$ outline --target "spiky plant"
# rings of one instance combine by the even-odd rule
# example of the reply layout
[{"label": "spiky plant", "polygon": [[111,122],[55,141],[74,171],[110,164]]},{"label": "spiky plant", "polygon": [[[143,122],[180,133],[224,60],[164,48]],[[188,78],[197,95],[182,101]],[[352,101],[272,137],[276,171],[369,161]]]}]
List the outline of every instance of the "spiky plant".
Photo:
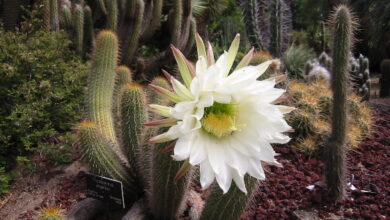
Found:
[{"label": "spiky plant", "polygon": [[[309,82],[304,82],[295,80],[291,80],[288,84],[288,92],[291,97],[288,101],[288,105],[296,106],[297,110],[287,117],[288,121],[294,129],[294,141],[290,144],[306,152],[312,154],[317,154],[323,151],[326,146],[326,141],[331,135],[331,116],[332,92],[326,79],[319,78]],[[352,118],[357,119],[350,122],[346,140],[346,147],[349,149],[354,149],[358,147],[362,140],[370,134],[372,123],[372,112],[367,104],[362,102],[362,97],[353,92],[347,98],[348,111]],[[316,120],[311,119],[316,118]]]},{"label": "spiky plant", "polygon": [[305,77],[305,68],[306,62],[314,58],[315,54],[313,50],[304,45],[294,45],[294,44],[289,47],[285,53],[283,58],[284,64],[287,74],[291,77],[302,79]]},{"label": "spiky plant", "polygon": [[[181,83],[165,72],[166,76],[172,84],[173,89],[164,78],[158,77],[153,80],[147,93],[142,85],[132,82],[130,70],[124,66],[117,67],[118,49],[118,36],[110,30],[103,30],[97,36],[93,54],[86,98],[87,112],[86,119],[78,125],[79,147],[87,164],[93,173],[121,181],[126,192],[125,196],[127,204],[135,203],[126,215],[135,215],[143,218],[148,215],[154,219],[172,220],[180,218],[186,209],[188,199],[195,197],[191,187],[194,183],[193,175],[200,171],[192,167],[189,160],[180,163],[174,160],[167,152],[174,150],[175,140],[164,144],[151,137],[167,130],[166,126],[172,125],[172,119],[162,119],[154,113],[149,113],[146,109],[146,103],[151,102],[158,104],[148,106],[158,114],[162,114],[152,106],[167,105],[182,98],[175,92],[184,89]],[[203,219],[224,219],[231,220],[238,219],[247,207],[257,186],[257,180],[251,177],[246,177],[243,181],[246,186],[244,194],[242,187],[236,185],[224,193],[218,188],[214,187],[205,203],[201,201],[197,203],[198,206],[190,211],[190,215]],[[195,70],[192,63],[186,60],[181,52],[172,46],[180,70],[189,74]],[[197,36],[198,53],[207,56],[207,62],[211,65],[215,62],[210,48],[206,51],[203,41]],[[253,50],[239,63],[237,68],[248,65],[253,54]],[[90,200],[77,206],[85,208],[89,205],[98,204]],[[234,51],[239,41],[237,36],[229,51]],[[183,81],[189,85],[190,75],[183,75]],[[230,65],[234,63],[234,58],[229,58]],[[100,208],[88,208],[95,211]],[[153,91],[164,96],[157,96]],[[69,213],[79,213],[74,210]],[[148,122],[151,117],[154,121]]]},{"label": "spiky plant", "polygon": [[[163,10],[164,0],[155,0],[151,1],[141,0],[128,1],[120,0],[97,0],[95,4],[88,6],[86,1],[71,1],[66,0],[61,2],[60,13],[60,23],[62,28],[68,31],[70,35],[74,37],[76,51],[83,57],[90,51],[89,49],[94,42],[94,30],[103,27],[116,32],[121,42],[121,55],[119,62],[128,66],[132,66],[136,73],[147,73],[172,61],[172,55],[169,45],[172,44],[183,51],[191,51],[194,44],[194,37],[196,30],[196,22],[192,14],[192,9],[193,5],[191,0],[175,0],[165,6],[169,10]],[[141,47],[149,49],[153,48],[153,53],[142,53],[146,50],[139,50]],[[80,5],[81,9],[85,9],[81,18],[81,12],[76,5]],[[164,23],[166,19],[160,19],[163,17],[168,18],[166,24]],[[153,36],[158,36],[158,38],[153,38]],[[161,47],[162,44],[166,45]]]},{"label": "spiky plant", "polygon": [[64,214],[64,210],[58,207],[50,206],[49,206],[42,208],[40,211],[38,219],[41,220],[62,220],[65,218]]},{"label": "spiky plant", "polygon": [[[98,34],[92,60],[86,99],[88,114],[86,120],[78,125],[77,129],[80,137],[79,145],[86,161],[93,172],[100,175],[116,179],[122,182],[126,191],[126,197],[130,202],[144,196],[148,198],[151,215],[158,219],[172,219],[181,214],[186,204],[186,194],[192,174],[188,173],[185,178],[181,178],[173,185],[173,177],[180,169],[181,164],[173,161],[169,155],[160,153],[163,145],[154,146],[146,142],[155,132],[150,128],[144,126],[149,117],[146,109],[147,97],[143,87],[132,82],[130,70],[124,66],[117,67],[118,51],[118,38],[114,32],[106,30]],[[156,78],[154,82],[158,85],[169,88],[165,79]],[[151,99],[158,99],[152,94]],[[115,129],[116,124],[121,129]],[[118,123],[114,122],[117,118]]]},{"label": "spiky plant", "polygon": [[332,131],[331,136],[327,144],[326,163],[326,180],[330,195],[337,199],[343,199],[345,195],[345,149],[348,119],[347,106],[347,98],[349,82],[348,75],[348,63],[353,40],[354,24],[353,17],[348,7],[344,5],[340,5],[333,14],[332,22],[333,26],[333,42],[332,55],[333,59],[331,87],[333,92],[332,117]]},{"label": "spiky plant", "polygon": [[261,0],[248,0],[246,1],[241,1],[240,6],[243,12],[245,25],[246,25],[246,29],[249,40],[254,47],[259,50],[266,50],[269,45],[269,26],[267,20],[267,16],[265,11],[268,6],[267,1]]},{"label": "spiky plant", "polygon": [[291,10],[289,5],[283,0],[271,0],[270,7],[270,38],[271,40],[269,50],[273,56],[278,57],[282,57],[283,52],[287,49],[290,37],[290,33],[292,29]]}]

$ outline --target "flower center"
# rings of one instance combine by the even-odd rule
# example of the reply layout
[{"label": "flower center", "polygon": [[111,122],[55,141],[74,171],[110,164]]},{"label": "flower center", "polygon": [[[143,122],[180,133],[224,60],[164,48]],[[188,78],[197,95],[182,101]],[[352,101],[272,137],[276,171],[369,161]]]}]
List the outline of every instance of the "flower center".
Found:
[{"label": "flower center", "polygon": [[212,135],[218,138],[224,137],[230,135],[234,131],[238,130],[236,123],[237,115],[238,111],[237,110],[237,104],[227,104],[215,102],[212,106],[205,108],[205,112],[201,122],[203,130]]}]

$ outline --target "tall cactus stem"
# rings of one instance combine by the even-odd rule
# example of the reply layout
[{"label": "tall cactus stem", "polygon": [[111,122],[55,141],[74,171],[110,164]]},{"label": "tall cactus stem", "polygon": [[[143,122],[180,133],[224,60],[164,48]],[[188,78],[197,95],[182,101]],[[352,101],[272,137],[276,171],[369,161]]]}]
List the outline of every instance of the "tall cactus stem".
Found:
[{"label": "tall cactus stem", "polygon": [[42,1],[43,5],[43,17],[44,27],[45,31],[50,31],[51,28],[50,27],[51,18],[50,11],[50,0],[44,0]]},{"label": "tall cactus stem", "polygon": [[89,52],[88,49],[94,46],[94,39],[95,35],[94,31],[92,13],[91,9],[89,6],[85,6],[84,9],[84,33],[85,31],[84,38],[84,53]]},{"label": "tall cactus stem", "polygon": [[180,38],[181,30],[183,19],[183,1],[181,0],[174,0],[173,15],[173,22],[171,28],[171,39],[172,44],[177,46],[179,42]]},{"label": "tall cactus stem", "polygon": [[116,31],[117,29],[119,12],[118,5],[118,0],[106,0],[107,12],[107,21],[106,28],[112,30],[112,31]]},{"label": "tall cactus stem", "polygon": [[61,6],[60,17],[60,24],[61,28],[67,29],[68,30],[72,29],[73,25],[73,19],[71,10],[71,6],[65,5],[65,4]]},{"label": "tall cactus stem", "polygon": [[149,145],[145,144],[144,139],[145,130],[143,124],[147,122],[146,97],[141,85],[133,83],[134,84],[129,84],[124,87],[121,92],[121,123],[123,147],[132,169],[141,184],[144,185],[148,182],[147,180],[150,176],[150,152]]},{"label": "tall cactus stem", "polygon": [[96,124],[90,121],[84,121],[78,125],[79,137],[79,145],[83,154],[84,159],[86,160],[90,168],[95,174],[100,175],[111,178],[121,181],[124,185],[125,189],[129,192],[131,196],[137,195],[139,190],[137,186],[133,177],[124,165],[120,163],[120,161],[117,156],[112,150],[109,145],[110,145],[109,141],[101,135],[98,128]]},{"label": "tall cactus stem", "polygon": [[210,219],[217,220],[235,220],[239,219],[242,214],[249,205],[252,200],[253,193],[257,190],[258,182],[255,178],[247,176],[245,177],[246,187],[249,194],[244,194],[236,185],[232,185],[229,191],[225,195],[215,184],[209,197],[207,198],[205,206],[201,216],[200,220],[206,220]]},{"label": "tall cactus stem", "polygon": [[59,18],[58,1],[56,0],[49,0],[50,2],[50,26],[51,31],[56,32],[60,31],[59,30]]},{"label": "tall cactus stem", "polygon": [[330,195],[336,199],[343,199],[345,195],[345,147],[347,128],[347,93],[349,76],[348,78],[348,65],[353,38],[354,26],[354,21],[350,11],[345,5],[340,5],[333,14],[332,22],[333,28],[333,70],[332,78],[333,102],[332,125],[332,133],[328,142],[326,162],[326,180]]},{"label": "tall cactus stem", "polygon": [[96,39],[96,45],[94,49],[89,78],[88,86],[87,99],[88,117],[99,126],[105,136],[114,143],[117,143],[117,138],[115,133],[112,110],[113,94],[115,83],[115,69],[117,64],[118,52],[118,40],[116,35],[112,31],[106,30],[99,33]]},{"label": "tall cactus stem", "polygon": [[124,55],[123,60],[125,64],[130,65],[132,61],[137,48],[138,48],[138,41],[141,34],[142,28],[142,23],[145,5],[143,0],[134,0],[132,4],[132,7],[134,7],[136,12],[133,16],[132,14],[134,20],[134,24],[127,44],[127,49],[125,54]]},{"label": "tall cactus stem", "polygon": [[279,57],[281,57],[282,37],[282,24],[281,1],[283,0],[273,0],[271,7],[270,21],[271,23],[271,36],[272,34],[271,41],[271,52],[274,56]]},{"label": "tall cactus stem", "polygon": [[163,4],[163,0],[153,0],[153,9],[151,18],[150,23],[142,35],[143,37],[141,38],[146,39],[148,39],[152,37],[155,32],[160,26],[161,22],[162,8]]},{"label": "tall cactus stem", "polygon": [[193,176],[193,170],[192,168],[174,184],[174,178],[181,167],[181,163],[174,161],[168,153],[162,154],[160,151],[170,144],[166,143],[164,144],[158,144],[153,147],[152,160],[152,173],[151,190],[149,202],[150,209],[153,216],[158,219],[164,220],[177,219],[183,212],[186,204],[187,194],[186,194],[189,190],[189,185]]},{"label": "tall cactus stem", "polygon": [[77,4],[74,9],[74,24],[75,42],[76,52],[81,56],[83,55],[83,51],[84,31],[84,11],[81,5]]},{"label": "tall cactus stem", "polygon": [[252,45],[253,45],[259,50],[265,50],[262,40],[261,30],[260,29],[259,12],[260,6],[259,8],[258,0],[248,0],[246,1],[242,1],[241,7],[243,10],[244,20],[248,37]]}]

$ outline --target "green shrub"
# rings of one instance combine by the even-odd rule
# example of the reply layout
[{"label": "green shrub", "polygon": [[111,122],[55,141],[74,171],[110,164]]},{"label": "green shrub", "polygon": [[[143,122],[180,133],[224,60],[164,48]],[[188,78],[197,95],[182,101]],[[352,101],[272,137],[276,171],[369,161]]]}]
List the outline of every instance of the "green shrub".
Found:
[{"label": "green shrub", "polygon": [[289,75],[290,76],[298,78],[304,78],[305,66],[306,62],[311,59],[315,58],[315,54],[313,50],[304,45],[296,45],[292,44],[285,53],[284,58],[283,57],[285,68],[286,70]]},{"label": "green shrub", "polygon": [[87,67],[69,48],[70,41],[66,38],[64,33],[49,33],[42,31],[26,32],[7,32],[0,28],[0,72],[1,76],[0,87],[0,163],[5,165],[14,160],[15,156],[24,154],[27,150],[32,150],[42,143],[52,141],[58,134],[68,131],[81,118],[80,107],[83,102],[84,85]]}]

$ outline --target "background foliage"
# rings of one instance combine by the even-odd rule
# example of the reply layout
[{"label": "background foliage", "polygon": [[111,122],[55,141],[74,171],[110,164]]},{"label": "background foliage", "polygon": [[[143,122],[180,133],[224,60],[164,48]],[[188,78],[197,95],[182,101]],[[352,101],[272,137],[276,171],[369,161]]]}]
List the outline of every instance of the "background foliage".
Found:
[{"label": "background foliage", "polygon": [[14,160],[14,156],[21,155],[37,146],[54,138],[60,133],[68,131],[80,118],[80,107],[83,101],[83,94],[87,67],[69,48],[70,42],[62,32],[57,34],[42,31],[22,32],[7,32],[0,28],[0,72],[2,79],[0,83],[0,162],[2,166],[8,166],[10,162]]}]

